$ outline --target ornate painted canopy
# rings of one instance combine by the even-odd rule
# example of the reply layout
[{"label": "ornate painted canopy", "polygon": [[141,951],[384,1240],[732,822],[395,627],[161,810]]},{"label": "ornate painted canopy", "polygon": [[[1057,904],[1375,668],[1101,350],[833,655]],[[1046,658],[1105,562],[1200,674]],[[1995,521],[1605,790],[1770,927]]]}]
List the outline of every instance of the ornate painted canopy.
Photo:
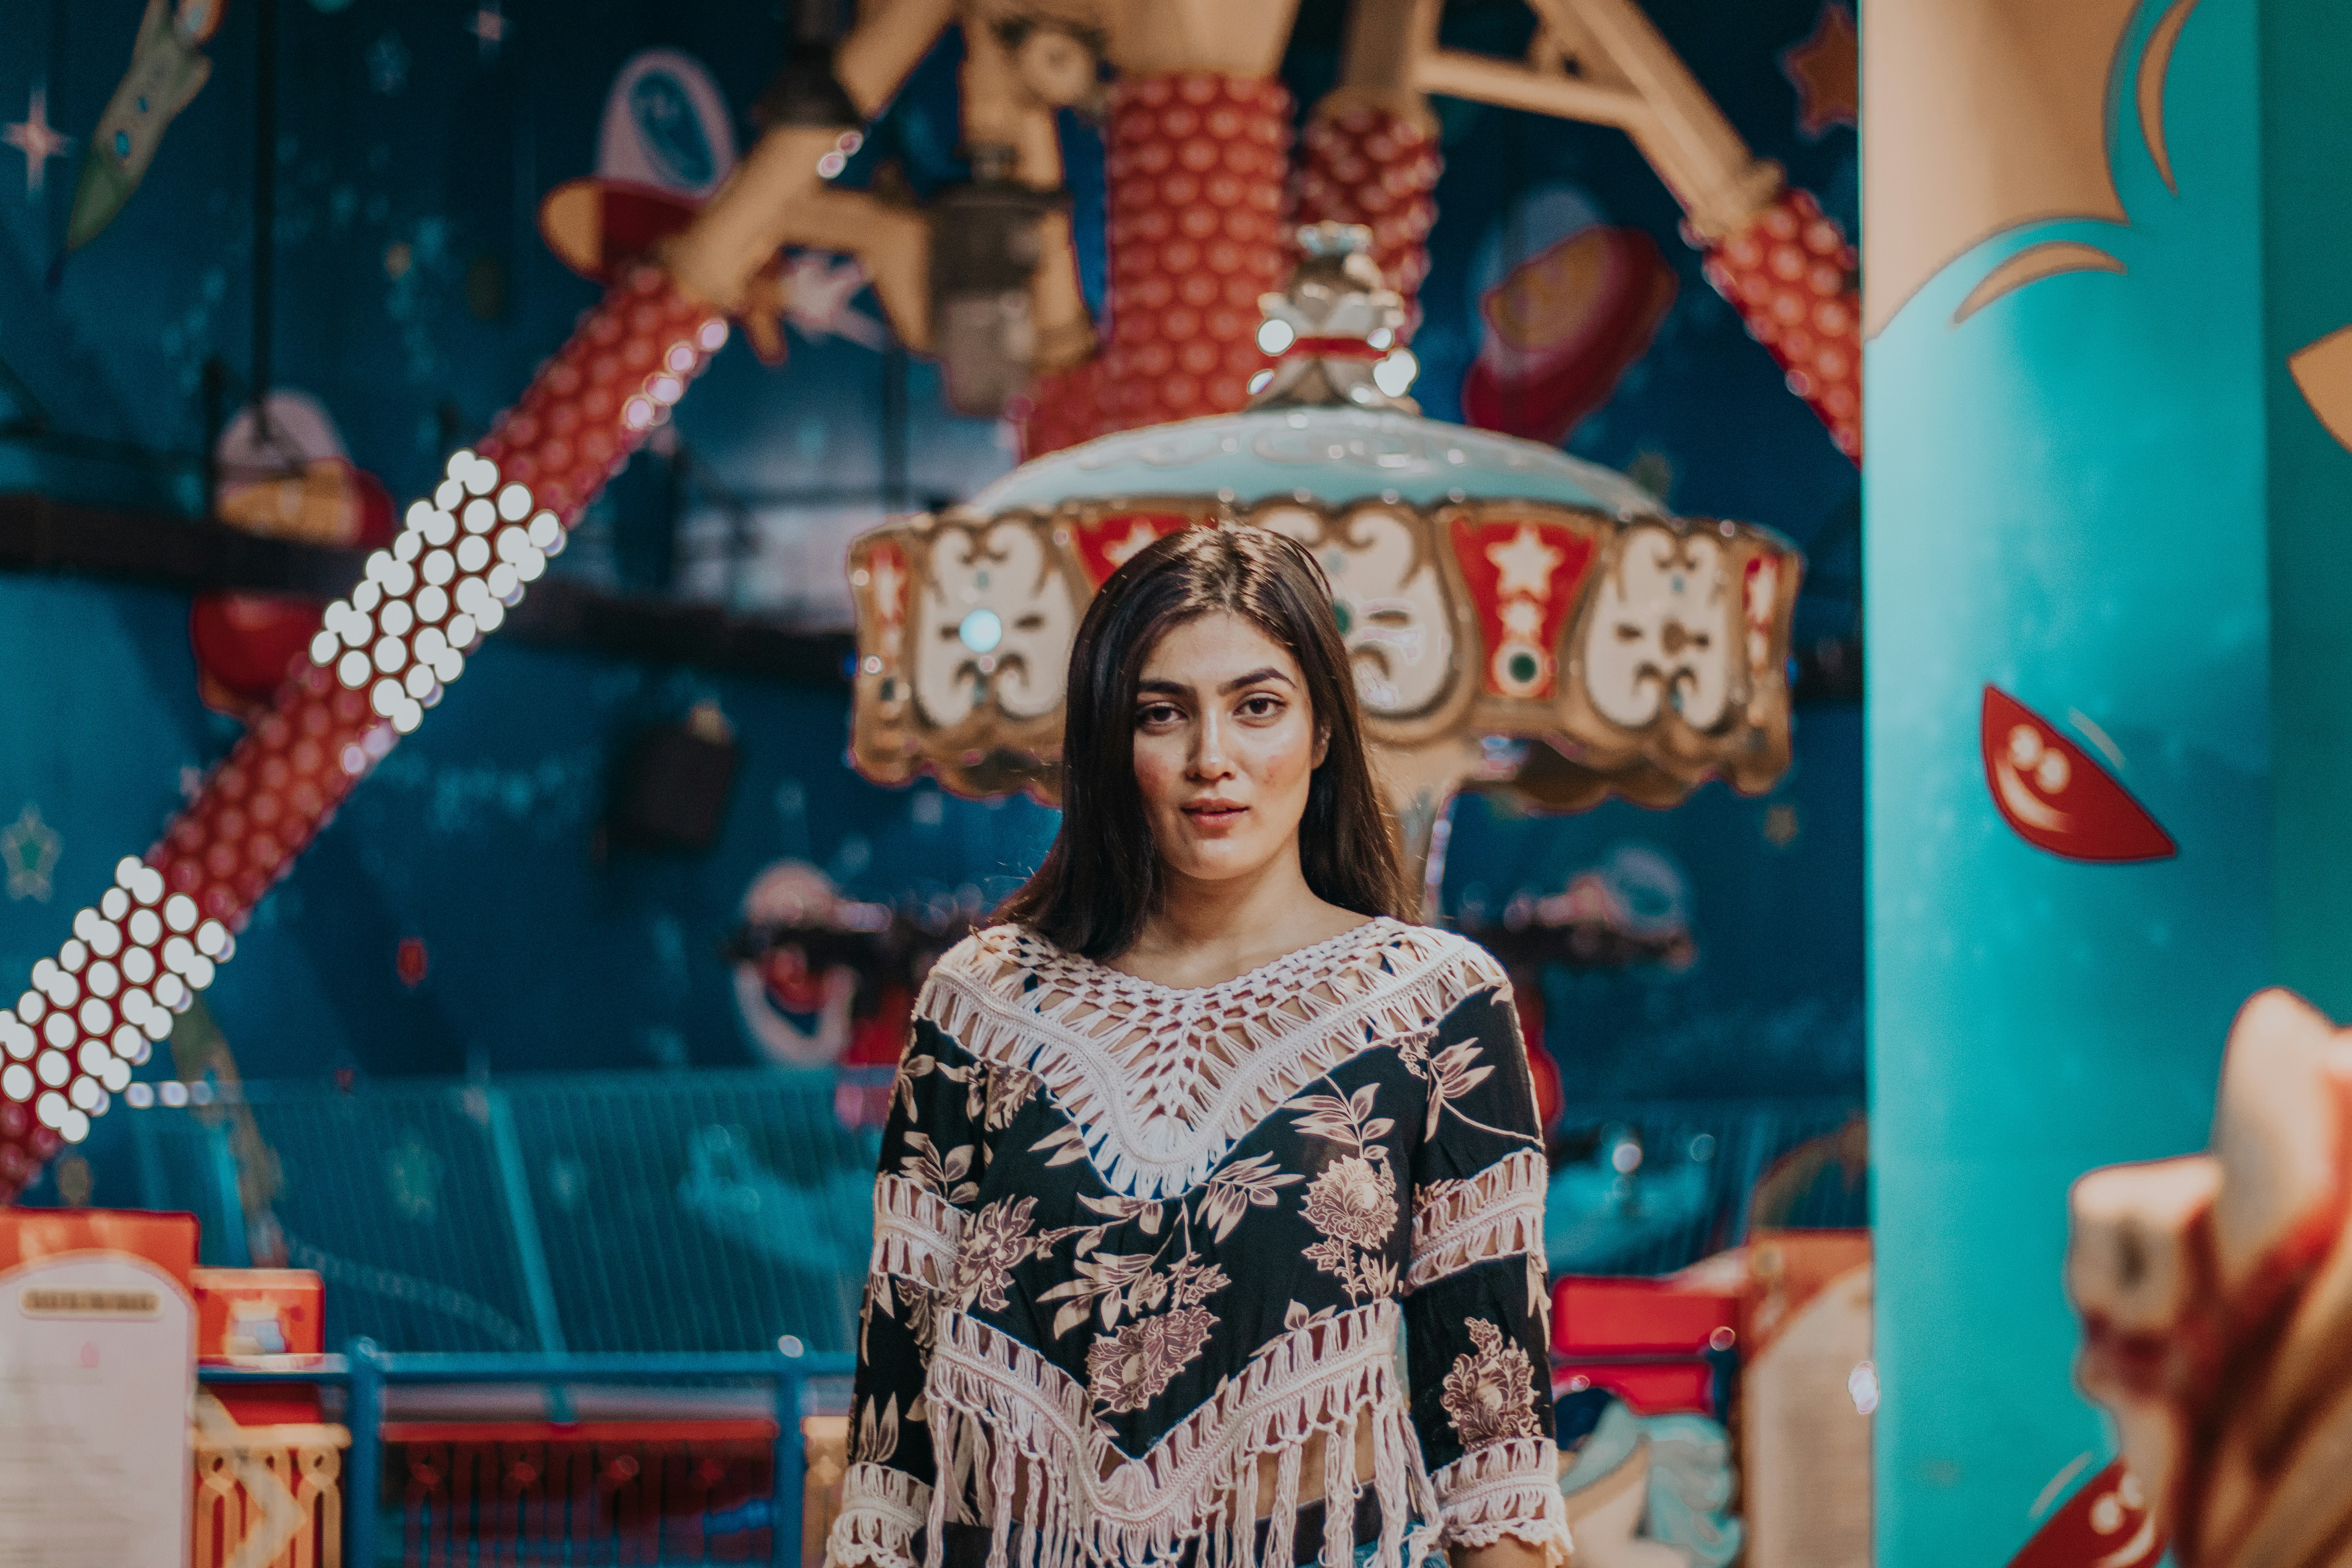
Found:
[{"label": "ornate painted canopy", "polygon": [[868,778],[898,783],[928,772],[956,793],[1055,795],[1068,652],[1085,605],[1118,563],[1161,535],[1189,526],[1269,527],[1308,545],[1328,574],[1369,728],[1410,840],[1425,841],[1426,826],[1459,786],[1509,787],[1542,806],[1576,810],[1615,792],[1653,805],[1672,805],[1709,776],[1752,794],[1770,787],[1790,760],[1788,638],[1802,560],[1783,539],[1750,524],[1675,517],[1623,476],[1549,447],[1425,418],[1364,369],[1391,351],[1379,310],[1346,315],[1327,301],[1300,301],[1293,292],[1266,298],[1268,352],[1292,344],[1326,374],[1292,374],[1295,352],[1260,378],[1272,384],[1250,410],[1115,434],[1026,463],[959,508],[897,521],[856,541],[848,562],[859,626],[852,758]]}]

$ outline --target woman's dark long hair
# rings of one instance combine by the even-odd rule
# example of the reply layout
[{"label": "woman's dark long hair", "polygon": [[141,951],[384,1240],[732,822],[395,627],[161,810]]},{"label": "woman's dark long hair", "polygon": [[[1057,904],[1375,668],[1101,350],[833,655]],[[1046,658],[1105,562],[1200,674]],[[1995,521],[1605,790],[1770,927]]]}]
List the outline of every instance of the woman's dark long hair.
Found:
[{"label": "woman's dark long hair", "polygon": [[1228,612],[1252,622],[1296,658],[1326,755],[1311,777],[1299,839],[1302,869],[1310,889],[1327,902],[1370,916],[1406,917],[1411,905],[1393,837],[1366,753],[1350,661],[1335,617],[1328,578],[1307,550],[1286,536],[1254,527],[1181,529],[1137,553],[1110,576],[1087,609],[1073,645],[1066,693],[1060,830],[1037,872],[998,911],[998,919],[1023,923],[1067,951],[1102,961],[1130,947],[1160,897],[1163,874],[1134,773],[1135,710],[1141,671],[1152,649],[1172,626],[1211,613]]}]

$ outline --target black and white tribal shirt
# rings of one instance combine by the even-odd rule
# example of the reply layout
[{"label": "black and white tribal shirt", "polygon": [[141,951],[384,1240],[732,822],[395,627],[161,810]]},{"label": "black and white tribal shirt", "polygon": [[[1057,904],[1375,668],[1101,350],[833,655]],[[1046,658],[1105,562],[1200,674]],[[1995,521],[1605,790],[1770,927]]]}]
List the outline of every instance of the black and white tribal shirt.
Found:
[{"label": "black and white tribal shirt", "polygon": [[[1440,1548],[1518,1538],[1563,1564],[1569,1547],[1551,1427],[1542,1228],[1546,1164],[1508,982],[1483,951],[1447,932],[1382,918],[1214,987],[1168,988],[1070,954],[1016,926],[985,930],[946,954],[924,987],[884,1140],[843,1508],[827,1546],[831,1563],[940,1568],[943,1541],[979,1542],[990,1568],[1092,1568],[1188,1562],[1204,1568],[1287,1568],[1298,1554],[1350,1568],[1359,1516],[1387,1568]],[[1299,1527],[1306,1489],[1359,1506],[1319,1507],[1319,1551]],[[1301,1457],[1318,1436],[1320,1477],[1302,1478]]]}]

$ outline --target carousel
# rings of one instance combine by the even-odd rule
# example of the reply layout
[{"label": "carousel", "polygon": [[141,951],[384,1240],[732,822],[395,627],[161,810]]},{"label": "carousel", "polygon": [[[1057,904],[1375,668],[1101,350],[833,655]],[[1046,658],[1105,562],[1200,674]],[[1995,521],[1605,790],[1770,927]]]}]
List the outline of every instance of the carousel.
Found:
[{"label": "carousel", "polygon": [[1391,807],[1434,907],[1447,806],[1462,787],[1510,791],[1540,808],[1580,810],[1615,792],[1652,806],[1671,805],[1711,776],[1754,794],[1772,785],[1790,760],[1788,637],[1801,563],[1785,541],[1745,523],[1671,517],[1632,480],[1547,447],[1423,418],[1407,395],[1411,353],[1397,345],[1406,310],[1372,264],[1370,229],[1325,222],[1298,230],[1301,258],[1286,289],[1265,295],[1255,344],[1268,358],[1245,409],[1108,435],[1024,465],[960,508],[896,521],[856,541],[848,563],[859,624],[852,758],[869,778],[897,784],[926,772],[967,795],[1021,790],[1054,799],[1069,646],[1087,601],[1123,560],[1160,536],[1187,526],[1263,527],[1297,539],[1325,567]]}]

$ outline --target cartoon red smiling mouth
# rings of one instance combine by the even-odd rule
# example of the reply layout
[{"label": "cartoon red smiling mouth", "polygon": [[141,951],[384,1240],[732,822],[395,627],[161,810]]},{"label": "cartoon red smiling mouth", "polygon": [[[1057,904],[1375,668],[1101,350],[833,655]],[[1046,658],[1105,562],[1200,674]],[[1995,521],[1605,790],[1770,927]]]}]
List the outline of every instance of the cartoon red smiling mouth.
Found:
[{"label": "cartoon red smiling mouth", "polygon": [[1988,684],[1983,696],[1980,741],[1990,790],[2005,822],[2031,845],[2064,858],[2086,862],[2120,863],[2168,858],[2179,853],[2173,839],[2097,760],[2015,699]]}]

